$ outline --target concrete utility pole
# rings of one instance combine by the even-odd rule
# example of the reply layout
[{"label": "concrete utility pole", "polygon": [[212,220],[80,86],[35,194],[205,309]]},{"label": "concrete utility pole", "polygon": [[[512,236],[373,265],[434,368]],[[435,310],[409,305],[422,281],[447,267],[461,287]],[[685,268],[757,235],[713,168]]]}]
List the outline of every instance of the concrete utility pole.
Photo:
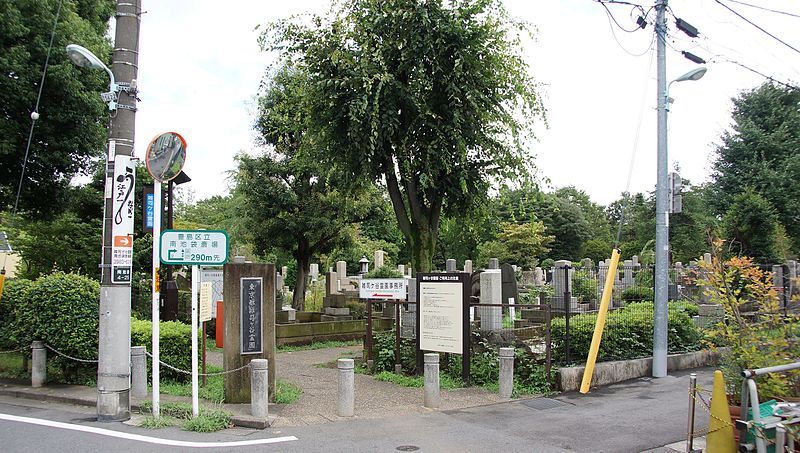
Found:
[{"label": "concrete utility pole", "polygon": [[130,282],[121,284],[113,284],[111,278],[112,224],[113,206],[109,184],[114,184],[114,154],[132,156],[134,148],[136,97],[135,87],[130,83],[137,78],[138,50],[141,0],[119,0],[116,9],[116,30],[112,65],[111,69],[118,84],[123,88],[119,93],[117,109],[112,114],[109,135],[109,150],[106,171],[106,192],[104,201],[103,240],[99,317],[98,388],[97,408],[98,421],[122,421],[130,418],[130,336],[131,290]]},{"label": "concrete utility pole", "polygon": [[655,280],[653,364],[652,373],[653,377],[667,377],[668,288],[668,256],[669,246],[668,233],[669,229],[668,194],[667,118],[666,79],[666,21],[665,12],[668,0],[656,0],[656,22],[655,27],[657,46],[657,175],[656,202]]}]

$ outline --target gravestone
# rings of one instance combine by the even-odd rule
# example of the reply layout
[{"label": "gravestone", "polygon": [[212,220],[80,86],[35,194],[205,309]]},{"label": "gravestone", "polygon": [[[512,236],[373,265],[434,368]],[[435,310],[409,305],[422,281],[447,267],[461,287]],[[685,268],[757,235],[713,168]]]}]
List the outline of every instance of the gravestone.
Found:
[{"label": "gravestone", "polygon": [[319,266],[317,263],[313,263],[311,264],[310,265],[310,271],[311,281],[314,282],[318,281],[319,273]]},{"label": "gravestone", "polygon": [[376,250],[374,253],[374,269],[376,270],[384,266],[385,252],[382,250]]},{"label": "gravestone", "polygon": [[520,283],[522,286],[530,288],[530,287],[534,286],[535,282],[535,271],[523,271],[521,276],[521,280]]},{"label": "gravestone", "polygon": [[589,271],[593,270],[593,261],[589,258],[584,258],[581,262],[582,267],[586,270]]},{"label": "gravestone", "polygon": [[337,273],[331,271],[327,273],[325,286],[326,290],[326,296],[330,296],[339,292],[337,283],[338,281]]},{"label": "gravestone", "polygon": [[512,266],[512,265],[505,263],[501,266],[501,291],[502,303],[505,305],[509,304],[509,299],[513,298],[515,302],[519,300],[519,294],[516,280],[516,276]]},{"label": "gravestone", "polygon": [[791,303],[791,297],[795,296],[798,292],[797,277],[798,279],[798,268],[796,260],[788,260],[787,263],[787,276],[789,280],[789,299]]},{"label": "gravestone", "polygon": [[405,265],[399,264],[397,268],[398,273],[402,276],[405,276]]},{"label": "gravestone", "polygon": [[540,287],[545,285],[545,275],[544,270],[540,267],[536,267],[534,270],[534,280],[533,282],[534,286]]},{"label": "gravestone", "polygon": [[[224,286],[225,302],[223,306],[224,314],[224,343],[223,363],[225,371],[235,370],[246,365],[253,359],[267,359],[271,365],[269,369],[269,398],[273,401],[275,393],[275,284],[276,272],[274,264],[250,263],[229,263],[224,265]],[[224,400],[229,403],[250,403],[250,371],[246,371],[224,374]]]},{"label": "gravestone", "polygon": [[456,272],[456,260],[454,259],[447,259],[446,262],[446,272],[450,273],[451,272]]},{"label": "gravestone", "polygon": [[[405,309],[401,308],[401,338],[416,338],[416,317],[417,305],[415,304],[409,303]],[[407,302],[417,302],[416,282],[416,278],[410,278],[406,280],[407,288]]]},{"label": "gravestone", "polygon": [[633,260],[625,260],[623,263],[623,277],[622,282],[623,286],[623,290],[633,286],[634,282],[633,273]]},{"label": "gravestone", "polygon": [[571,266],[571,261],[567,260],[559,260],[554,263],[553,283],[554,291],[554,308],[565,310],[569,302],[571,311],[577,310],[577,299],[572,296],[570,301],[565,301],[565,292],[568,291],[572,292],[572,282],[574,270]]},{"label": "gravestone", "polygon": [[464,265],[464,272],[470,274],[472,274],[473,270],[473,264],[472,260],[465,260]]},{"label": "gravestone", "polygon": [[288,273],[288,267],[286,266],[282,266],[281,269],[281,276],[285,279]]},{"label": "gravestone", "polygon": [[488,265],[488,269],[499,269],[499,259],[497,258],[490,258],[489,261]]},{"label": "gravestone", "polygon": [[338,280],[342,281],[346,279],[347,279],[347,263],[344,261],[337,261],[336,264],[336,271]]},{"label": "gravestone", "polygon": [[[500,269],[488,269],[480,274],[480,304],[500,304],[502,299],[502,275]],[[481,320],[481,330],[500,330],[502,327],[502,307],[479,307],[479,313]]]}]

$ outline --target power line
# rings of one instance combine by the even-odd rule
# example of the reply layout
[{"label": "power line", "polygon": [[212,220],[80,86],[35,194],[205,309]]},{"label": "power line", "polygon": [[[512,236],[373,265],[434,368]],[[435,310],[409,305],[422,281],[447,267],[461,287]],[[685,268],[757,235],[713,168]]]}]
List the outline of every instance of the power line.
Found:
[{"label": "power line", "polygon": [[758,29],[769,36],[791,49],[800,54],[800,50],[792,46],[779,38],[758,25],[743,16],[739,13],[723,3],[719,0],[715,0],[715,2],[727,9],[740,18]]},{"label": "power line", "polygon": [[622,30],[628,33],[634,33],[639,30],[641,29],[638,27],[632,30],[627,29],[620,24],[619,23],[605,4],[604,2],[598,2],[605,10],[609,18]]},{"label": "power line", "polygon": [[800,18],[800,15],[788,12],[777,10],[772,9],[761,6],[748,3],[736,0],[727,0],[727,1],[758,9],[771,12],[785,15],[797,18]]}]

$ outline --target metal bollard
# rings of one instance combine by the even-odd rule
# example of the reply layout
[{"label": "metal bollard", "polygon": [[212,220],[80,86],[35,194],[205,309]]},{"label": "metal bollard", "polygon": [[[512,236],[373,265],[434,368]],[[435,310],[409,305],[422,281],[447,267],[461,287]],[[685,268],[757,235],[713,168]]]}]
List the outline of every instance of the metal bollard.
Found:
[{"label": "metal bollard", "polygon": [[689,391],[690,399],[689,403],[688,422],[687,436],[686,453],[693,453],[693,439],[694,435],[695,413],[696,401],[697,377],[696,373],[691,373],[689,381],[690,381]]},{"label": "metal bollard", "polygon": [[428,408],[438,408],[441,402],[440,393],[439,368],[439,353],[426,353],[424,356],[424,406]]},{"label": "metal bollard", "polygon": [[148,396],[147,383],[147,364],[145,350],[145,346],[133,346],[131,349],[131,396],[138,398],[144,398]]},{"label": "metal bollard", "polygon": [[34,388],[43,386],[47,379],[47,354],[44,342],[40,341],[33,341],[31,346],[32,352],[31,379],[31,384]]},{"label": "metal bollard", "polygon": [[268,391],[269,387],[268,376],[268,359],[254,359],[249,362],[251,373],[251,415],[257,418],[266,419],[268,416]]},{"label": "metal bollard", "polygon": [[337,395],[338,405],[338,415],[342,417],[352,417],[354,414],[354,359],[337,359],[337,366],[339,371],[338,376],[338,390]]},{"label": "metal bollard", "polygon": [[510,399],[513,391],[514,359],[515,348],[509,347],[499,348],[499,397],[506,399]]}]

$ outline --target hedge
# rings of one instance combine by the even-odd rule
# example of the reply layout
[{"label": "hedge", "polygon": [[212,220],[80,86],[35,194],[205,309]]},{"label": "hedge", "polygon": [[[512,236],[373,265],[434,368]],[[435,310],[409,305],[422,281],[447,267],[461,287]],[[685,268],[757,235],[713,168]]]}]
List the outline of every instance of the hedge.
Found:
[{"label": "hedge", "polygon": [[4,350],[10,350],[19,348],[30,344],[30,323],[25,321],[31,317],[26,315],[30,309],[27,303],[27,293],[33,285],[33,281],[25,279],[14,278],[6,281],[3,293],[0,299],[0,348]]},{"label": "hedge", "polygon": [[[183,370],[191,371],[191,326],[180,322],[172,321],[160,322],[159,351],[160,361]],[[152,353],[152,321],[131,319],[131,346],[145,346],[148,352]],[[167,380],[184,381],[189,379],[190,375],[177,372],[161,365],[160,370],[160,377]],[[148,380],[152,375],[152,360],[148,360]],[[202,353],[198,346],[198,357]]]},{"label": "hedge", "polygon": [[[630,304],[624,308],[609,312],[598,355],[597,361],[624,360],[652,356],[653,338],[653,302],[643,302]],[[668,315],[668,353],[682,353],[700,349],[700,342],[702,335],[687,312],[690,304],[675,302],[669,304]],[[578,314],[570,317],[570,361],[582,361],[588,354],[597,318],[596,314]],[[552,319],[552,342],[554,362],[565,363],[565,318]]]}]

